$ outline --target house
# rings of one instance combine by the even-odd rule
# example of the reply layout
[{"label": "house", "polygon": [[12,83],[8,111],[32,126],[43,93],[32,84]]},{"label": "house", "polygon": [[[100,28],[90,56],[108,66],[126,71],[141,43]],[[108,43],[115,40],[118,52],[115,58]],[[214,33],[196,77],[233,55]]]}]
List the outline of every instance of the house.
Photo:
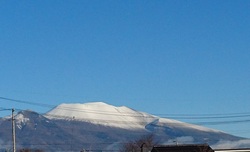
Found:
[{"label": "house", "polygon": [[158,146],[154,146],[152,150],[150,151],[153,152],[214,152],[214,151],[209,145],[205,144],[191,144],[189,145],[170,145]]}]

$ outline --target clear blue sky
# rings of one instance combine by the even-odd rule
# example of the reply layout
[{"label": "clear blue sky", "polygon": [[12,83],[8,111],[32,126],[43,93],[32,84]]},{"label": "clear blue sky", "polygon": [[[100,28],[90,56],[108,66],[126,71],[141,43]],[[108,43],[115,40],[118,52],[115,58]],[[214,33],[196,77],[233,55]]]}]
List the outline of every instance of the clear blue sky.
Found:
[{"label": "clear blue sky", "polygon": [[[221,1],[214,0],[206,1],[174,1],[161,0],[157,1],[139,0],[105,0],[77,0],[55,0],[17,1],[1,0],[0,6],[0,96],[3,97],[47,104],[57,105],[61,103],[78,102],[102,101],[117,106],[127,106],[137,110],[169,117],[173,114],[182,115],[214,116],[215,113],[223,116],[233,113],[233,117],[241,113],[250,114],[250,1],[244,0],[230,1]],[[243,116],[234,118],[191,120],[182,120],[186,122],[195,122],[230,121],[230,124],[214,125],[206,125],[209,127],[219,129],[234,134],[250,138],[250,116]],[[5,108],[31,109],[44,114],[49,108],[0,100],[0,107]],[[9,113],[0,111],[0,117]],[[237,120],[244,121],[239,123],[232,122]]]}]

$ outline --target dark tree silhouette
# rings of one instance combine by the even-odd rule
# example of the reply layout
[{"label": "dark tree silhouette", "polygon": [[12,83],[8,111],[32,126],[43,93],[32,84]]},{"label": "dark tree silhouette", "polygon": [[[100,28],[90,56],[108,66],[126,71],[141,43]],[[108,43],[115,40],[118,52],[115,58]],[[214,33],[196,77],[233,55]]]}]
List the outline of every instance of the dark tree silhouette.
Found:
[{"label": "dark tree silhouette", "polygon": [[142,152],[151,150],[154,145],[156,145],[156,143],[154,139],[154,135],[152,134],[143,136],[140,138],[136,140],[127,142],[123,144],[120,150],[122,152]]}]

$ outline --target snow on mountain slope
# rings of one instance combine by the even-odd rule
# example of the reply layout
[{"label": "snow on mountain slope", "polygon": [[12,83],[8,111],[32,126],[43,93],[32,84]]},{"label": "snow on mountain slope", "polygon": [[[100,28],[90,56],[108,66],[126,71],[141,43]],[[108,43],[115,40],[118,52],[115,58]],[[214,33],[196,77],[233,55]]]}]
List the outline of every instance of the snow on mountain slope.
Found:
[{"label": "snow on mountain slope", "polygon": [[85,121],[93,123],[107,126],[116,127],[127,129],[144,129],[148,125],[158,126],[158,127],[162,126],[166,126],[174,128],[186,128],[198,130],[208,132],[221,132],[216,130],[215,130],[204,127],[186,123],[178,121],[159,117],[142,112],[131,109],[124,106],[120,107],[116,107],[102,102],[91,102],[93,103],[88,103],[80,104],[82,103],[68,104],[62,104],[56,107],[50,111],[45,115],[47,118],[54,119],[61,119],[74,120]]},{"label": "snow on mountain slope", "polygon": [[160,118],[155,125],[162,126],[166,126],[178,128],[191,128],[197,130],[208,132],[221,132],[221,131],[213,129],[207,128],[205,127],[192,124],[185,123],[180,121],[169,119],[164,118]]},{"label": "snow on mountain slope", "polygon": [[16,124],[16,126],[20,129],[22,129],[22,126],[29,122],[30,120],[31,119],[27,118],[22,114],[19,114],[15,116]]},{"label": "snow on mountain slope", "polygon": [[129,108],[123,106],[121,107],[117,107],[101,102],[93,102],[91,103],[87,103],[83,104],[79,103],[71,104],[62,104],[58,106],[50,111],[45,115],[47,118],[54,119],[61,119],[74,120],[85,121],[97,124],[122,128],[129,129],[139,129],[144,128],[145,125],[158,118],[156,116],[152,116],[142,112],[138,112]]}]

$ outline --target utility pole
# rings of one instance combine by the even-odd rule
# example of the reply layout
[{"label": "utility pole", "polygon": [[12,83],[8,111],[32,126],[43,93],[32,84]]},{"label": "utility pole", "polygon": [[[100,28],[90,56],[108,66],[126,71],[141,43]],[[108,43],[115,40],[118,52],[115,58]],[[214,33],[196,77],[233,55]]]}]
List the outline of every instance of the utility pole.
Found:
[{"label": "utility pole", "polygon": [[16,145],[15,132],[15,125],[14,112],[16,110],[12,109],[12,136],[13,148],[13,152],[16,152]]},{"label": "utility pole", "polygon": [[[73,125],[75,117],[75,116],[72,117],[71,130],[72,135],[73,137],[73,127],[74,123]],[[70,148],[71,152],[73,152],[72,148],[74,147],[72,147],[73,145],[72,146],[73,141],[72,137],[71,138]]]}]

